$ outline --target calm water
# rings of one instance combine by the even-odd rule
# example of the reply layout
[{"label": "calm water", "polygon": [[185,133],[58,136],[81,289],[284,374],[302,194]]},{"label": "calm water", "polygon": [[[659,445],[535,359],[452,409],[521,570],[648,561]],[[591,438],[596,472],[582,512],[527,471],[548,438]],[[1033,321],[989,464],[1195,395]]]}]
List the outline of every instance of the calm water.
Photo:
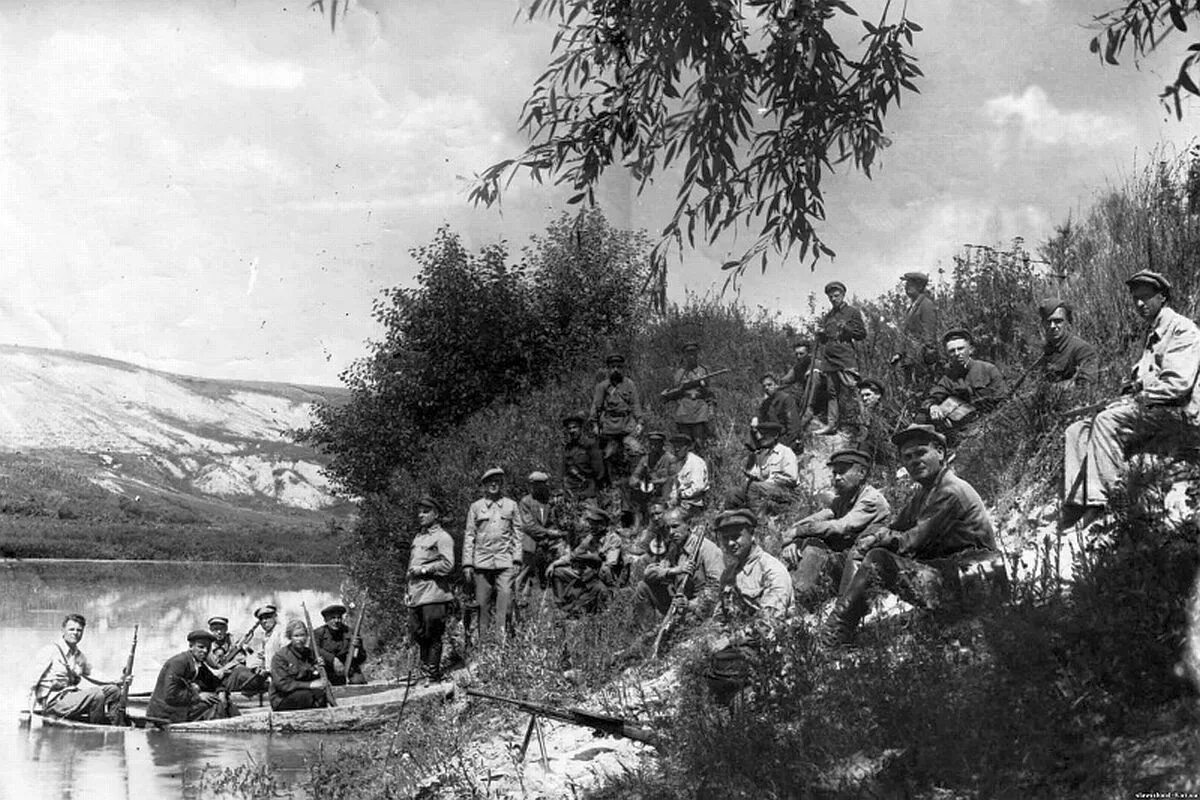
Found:
[{"label": "calm water", "polygon": [[302,615],[302,601],[315,617],[323,606],[340,598],[341,573],[334,567],[272,567],[207,564],[51,562],[0,562],[0,652],[20,687],[0,694],[0,798],[19,800],[56,800],[60,798],[142,800],[198,796],[196,787],[204,765],[225,766],[269,762],[291,778],[301,775],[305,756],[323,740],[328,744],[333,737],[179,735],[148,731],[82,731],[18,726],[17,714],[26,702],[27,662],[43,645],[58,639],[62,617],[73,610],[84,614],[89,622],[80,647],[92,663],[94,674],[103,679],[119,677],[127,656],[134,624],[141,625],[132,691],[151,691],[163,660],[185,649],[187,631],[204,627],[209,615],[229,616],[234,636],[239,636],[253,623],[252,609],[271,602],[280,608],[281,623]]}]

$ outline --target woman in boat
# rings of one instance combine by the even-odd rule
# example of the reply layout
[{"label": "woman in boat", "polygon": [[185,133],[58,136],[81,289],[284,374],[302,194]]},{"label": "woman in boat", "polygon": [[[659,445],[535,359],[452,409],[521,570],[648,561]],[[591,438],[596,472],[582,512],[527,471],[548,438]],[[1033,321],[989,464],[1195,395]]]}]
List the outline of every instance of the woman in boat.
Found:
[{"label": "woman in boat", "polygon": [[275,711],[310,709],[327,706],[327,685],[321,674],[316,655],[312,652],[308,628],[302,620],[291,620],[284,630],[286,644],[273,657],[271,663],[270,706]]}]

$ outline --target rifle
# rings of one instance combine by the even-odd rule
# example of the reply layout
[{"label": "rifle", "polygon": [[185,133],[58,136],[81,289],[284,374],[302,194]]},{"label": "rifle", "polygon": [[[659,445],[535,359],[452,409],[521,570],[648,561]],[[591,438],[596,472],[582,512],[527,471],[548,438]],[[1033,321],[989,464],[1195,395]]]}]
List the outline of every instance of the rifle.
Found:
[{"label": "rifle", "polygon": [[349,678],[351,663],[353,662],[356,649],[361,648],[361,642],[360,635],[361,629],[368,603],[368,592],[364,590],[361,602],[360,612],[355,624],[352,634],[351,647],[349,654],[347,658],[346,668],[347,680]]},{"label": "rifle", "polygon": [[693,389],[700,388],[701,384],[712,378],[720,376],[724,374],[732,372],[732,368],[723,368],[714,371],[708,372],[705,376],[685,381],[678,385],[668,389],[664,390],[660,393],[660,398],[665,401],[669,401],[679,399],[685,393]]},{"label": "rifle", "polygon": [[657,659],[660,646],[665,635],[680,612],[681,606],[687,603],[685,592],[687,581],[692,578],[698,565],[702,542],[703,530],[692,532],[689,541],[696,540],[696,549],[689,557],[685,565],[685,572],[678,576],[672,601],[659,627],[652,646],[651,659]]},{"label": "rifle", "polygon": [[305,604],[301,602],[308,631],[309,645],[317,665],[318,670],[321,677],[325,681],[327,702],[330,707],[336,707],[337,704],[332,685],[325,667],[324,661],[316,645],[315,632],[313,628],[310,615]]},{"label": "rifle", "polygon": [[225,652],[218,664],[218,667],[224,667],[234,659],[236,655],[244,651],[248,645],[254,633],[262,622],[256,619],[255,623],[246,633],[236,645]]},{"label": "rifle", "polygon": [[661,749],[663,740],[652,730],[633,725],[621,718],[596,713],[577,708],[561,709],[496,695],[468,688],[467,695],[502,703],[512,705],[535,716],[539,716],[593,729],[600,734],[631,739]]},{"label": "rifle", "polygon": [[113,721],[115,725],[125,727],[129,722],[126,712],[129,694],[130,680],[132,676],[137,645],[139,626],[135,624],[131,646],[125,666],[122,672],[120,696],[113,710]]},{"label": "rifle", "polygon": [[1113,400],[1108,400],[1076,407],[1062,412],[1062,416],[1069,419],[1077,417],[1090,416],[1098,412],[1103,410],[1113,404]]},{"label": "rifle", "polygon": [[813,415],[811,409],[816,387],[817,364],[823,363],[825,346],[823,343],[818,343],[810,362],[809,371],[805,381],[804,390],[801,400],[799,412],[801,416],[801,425],[802,429],[806,426]]}]

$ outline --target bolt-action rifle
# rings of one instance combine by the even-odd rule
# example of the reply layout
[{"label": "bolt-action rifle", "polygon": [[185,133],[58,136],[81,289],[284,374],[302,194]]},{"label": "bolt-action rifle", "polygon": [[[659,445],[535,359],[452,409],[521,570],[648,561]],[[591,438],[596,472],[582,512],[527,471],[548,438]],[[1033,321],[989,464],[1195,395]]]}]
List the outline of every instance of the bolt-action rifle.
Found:
[{"label": "bolt-action rifle", "polygon": [[331,707],[337,707],[335,695],[324,662],[317,647],[314,630],[312,624],[310,615],[305,604],[301,603],[308,631],[309,646],[317,665],[318,671],[325,684],[325,691],[327,703]]},{"label": "bolt-action rifle", "polygon": [[731,368],[723,368],[709,372],[702,377],[689,380],[683,382],[678,385],[662,391],[660,394],[660,398],[665,401],[672,401],[680,398],[688,391],[699,388],[706,382],[715,377],[731,372]]},{"label": "bolt-action rifle", "polygon": [[347,657],[346,665],[346,673],[348,678],[357,649],[362,648],[360,634],[368,603],[368,593],[364,590],[361,602],[360,611],[352,633],[351,644],[351,648]]},{"label": "bolt-action rifle", "polygon": [[496,695],[473,689],[466,689],[467,695],[514,706],[533,715],[557,720],[571,724],[590,728],[601,734],[617,737],[626,738],[660,748],[662,744],[661,739],[653,730],[630,724],[625,719],[574,708],[562,709]]},{"label": "bolt-action rifle", "polygon": [[139,626],[135,624],[131,646],[121,677],[120,695],[113,711],[113,723],[118,726],[127,726],[129,722],[126,710],[138,639],[138,632]]},{"label": "bolt-action rifle", "polygon": [[688,582],[693,578],[699,562],[699,558],[704,535],[702,530],[696,530],[690,535],[688,541],[695,543],[695,551],[686,559],[684,572],[677,577],[672,601],[657,631],[651,650],[651,659],[657,659],[662,640],[670,628],[674,625],[676,618],[682,614],[687,601],[685,590]]},{"label": "bolt-action rifle", "polygon": [[236,645],[225,652],[219,661],[218,666],[223,667],[230,663],[238,654],[245,651],[254,633],[262,622],[256,619],[254,624],[239,641]]}]

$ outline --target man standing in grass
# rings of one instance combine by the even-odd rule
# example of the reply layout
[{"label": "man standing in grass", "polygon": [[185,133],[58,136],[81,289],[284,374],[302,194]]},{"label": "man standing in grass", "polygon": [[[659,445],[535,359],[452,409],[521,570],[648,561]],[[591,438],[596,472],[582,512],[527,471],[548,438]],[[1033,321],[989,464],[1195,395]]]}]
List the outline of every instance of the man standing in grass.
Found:
[{"label": "man standing in grass", "polygon": [[1144,347],[1121,397],[1089,419],[1076,421],[1065,430],[1065,492],[1060,517],[1060,528],[1077,524],[1086,527],[1101,516],[1108,502],[1108,493],[1126,468],[1129,453],[1156,439],[1169,447],[1200,433],[1200,398],[1195,389],[1200,367],[1200,330],[1193,321],[1169,308],[1172,286],[1164,275],[1144,269],[1126,280],[1137,313],[1145,324]]},{"label": "man standing in grass", "polygon": [[408,610],[408,626],[411,637],[418,646],[422,675],[427,683],[441,680],[442,641],[450,608],[454,596],[449,587],[449,576],[454,566],[454,544],[450,535],[439,523],[445,510],[440,501],[426,494],[418,502],[417,518],[420,529],[411,542],[407,579],[406,603]]},{"label": "man standing in grass", "polygon": [[30,687],[34,697],[35,709],[46,716],[102,724],[110,722],[112,710],[121,693],[121,683],[100,681],[92,677],[90,663],[78,646],[84,635],[86,620],[83,615],[72,613],[65,616],[62,624],[60,640],[42,649],[35,657],[33,664],[35,675]]},{"label": "man standing in grass", "polygon": [[470,505],[466,517],[463,546],[463,574],[469,585],[473,582],[478,610],[478,633],[481,643],[489,635],[496,634],[507,625],[515,577],[522,563],[523,524],[516,502],[501,494],[505,473],[501,468],[490,468],[484,472],[480,480],[485,494]]},{"label": "man standing in grass", "polygon": [[[684,365],[674,371],[672,388],[662,392],[662,399],[676,401],[673,415],[677,432],[691,436],[697,452],[703,452],[710,432],[709,427],[715,406],[715,398],[706,380],[711,372],[709,368],[700,364],[698,359],[699,343],[692,341],[684,344],[682,348]],[[679,387],[694,382],[698,385],[679,391]]]},{"label": "man standing in grass", "polygon": [[635,383],[624,374],[625,357],[621,354],[613,353],[606,357],[607,377],[594,387],[589,419],[598,438],[598,443],[604,458],[607,479],[613,486],[628,475],[630,467],[628,460],[640,455],[641,446],[636,437],[640,432],[644,414],[638,389]]},{"label": "man standing in grass", "polygon": [[824,289],[832,308],[820,320],[817,338],[820,349],[815,367],[820,371],[828,396],[827,426],[816,432],[821,435],[832,435],[844,429],[856,443],[863,435],[857,385],[859,374],[856,342],[866,339],[867,331],[861,312],[845,301],[846,285],[839,281],[832,281]]}]

